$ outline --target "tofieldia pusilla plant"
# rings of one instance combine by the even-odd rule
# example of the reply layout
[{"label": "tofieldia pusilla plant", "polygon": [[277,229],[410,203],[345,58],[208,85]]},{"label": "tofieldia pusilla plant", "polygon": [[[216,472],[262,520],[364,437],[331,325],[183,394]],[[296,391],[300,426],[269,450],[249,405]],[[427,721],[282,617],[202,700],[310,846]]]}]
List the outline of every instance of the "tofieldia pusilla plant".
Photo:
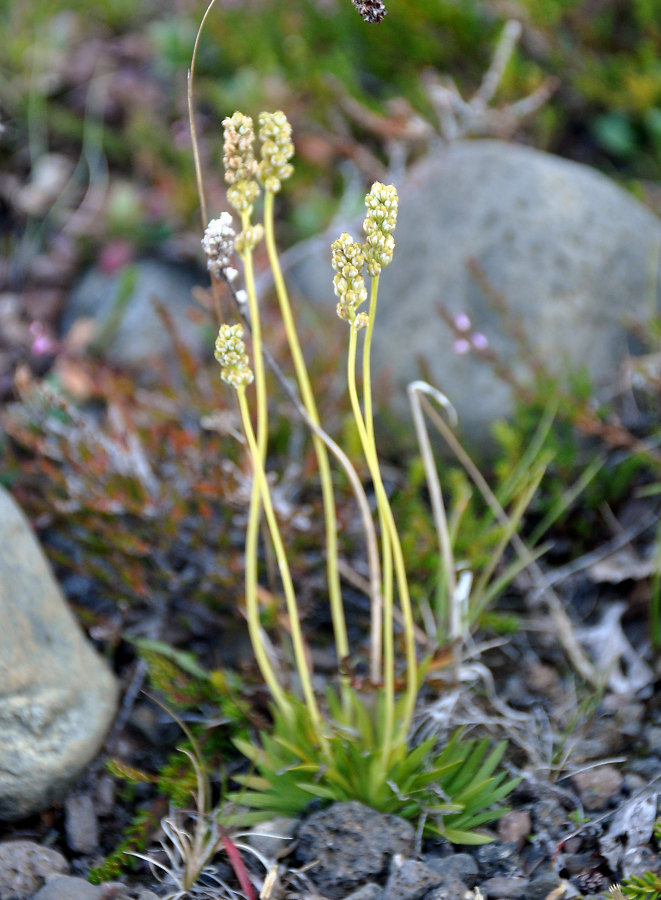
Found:
[{"label": "tofieldia pusilla plant", "polygon": [[[243,825],[279,814],[298,814],[316,797],[325,801],[359,800],[375,808],[413,818],[424,815],[426,829],[468,844],[487,840],[472,829],[503,814],[495,806],[517,783],[496,772],[505,745],[490,749],[488,741],[469,741],[457,732],[439,754],[432,738],[414,747],[410,742],[410,732],[424,666],[418,663],[415,625],[403,550],[381,472],[375,436],[371,382],[371,348],[381,273],[393,259],[398,202],[395,186],[375,182],[365,199],[364,238],[358,242],[345,232],[332,244],[331,257],[338,316],[348,324],[347,374],[349,401],[376,504],[376,522],[353,464],[322,426],[279,261],[274,232],[274,199],[293,172],[294,147],[289,122],[282,111],[259,114],[257,134],[252,118],[238,111],[224,120],[224,160],[227,197],[240,223],[237,231],[228,211],[208,222],[202,241],[214,290],[225,281],[250,325],[221,323],[214,348],[223,381],[234,390],[252,474],[245,544],[245,614],[257,664],[272,697],[273,727],[257,746],[241,739],[234,742],[253,764],[254,772],[236,779],[243,788],[230,798],[253,811],[239,814]],[[265,353],[253,263],[254,249],[264,239],[297,386],[294,403],[310,430],[318,467],[324,513],[328,594],[337,663],[337,682],[317,697],[286,547],[275,510],[266,469],[269,433]],[[358,686],[348,667],[350,652],[340,578],[331,455],[341,464],[353,488],[365,533],[370,591],[369,677]],[[274,661],[260,609],[258,573],[260,528],[262,518],[277,562],[290,652],[300,692],[293,694]],[[385,12],[380,3],[355,3],[376,22]],[[203,217],[207,214],[198,154],[195,154]],[[240,260],[245,287],[237,290],[235,256]],[[255,206],[263,192],[263,220],[255,221]],[[401,622],[403,658],[399,658],[396,619]],[[358,372],[359,342],[362,346],[362,363]],[[195,146],[194,118],[190,115]]]}]

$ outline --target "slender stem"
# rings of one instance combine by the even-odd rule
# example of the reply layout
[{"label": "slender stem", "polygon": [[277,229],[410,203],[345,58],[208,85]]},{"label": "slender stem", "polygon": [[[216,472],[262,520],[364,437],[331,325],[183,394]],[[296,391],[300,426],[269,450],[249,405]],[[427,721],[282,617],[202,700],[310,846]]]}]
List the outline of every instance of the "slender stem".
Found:
[{"label": "slender stem", "polygon": [[[337,529],[336,511],[331,472],[327,450],[321,438],[313,433],[312,438],[320,476],[324,512],[326,543],[326,561],[330,608],[333,626],[337,657],[340,664],[349,655],[349,646],[341,592],[338,564]],[[264,209],[265,240],[277,296],[304,407],[311,421],[319,428],[320,419],[297,332],[275,242],[273,213],[274,205],[274,193],[266,190]],[[348,679],[344,678],[342,685],[343,697],[347,694]]]},{"label": "slender stem", "polygon": [[[383,483],[377,455],[370,442],[368,433],[361,411],[357,395],[355,374],[356,332],[352,326],[349,349],[348,380],[352,409],[376,494],[377,503],[388,531],[393,554],[394,566],[402,615],[405,646],[407,687],[404,713],[401,719],[399,733],[394,737],[395,741],[405,739],[414,712],[418,689],[417,678],[417,662],[415,650],[415,628],[403,554],[393,515]],[[390,732],[385,728],[384,759],[387,758],[388,743],[394,731],[394,674],[393,605],[384,588],[384,674],[386,705],[386,725],[390,724]]]},{"label": "slender stem", "polygon": [[[261,504],[261,492],[259,479],[255,475],[252,482],[245,548],[246,611],[250,638],[260,671],[278,707],[286,714],[291,708],[279,683],[273,667],[266,651],[261,631],[257,585],[257,551]],[[247,406],[244,388],[238,392],[239,405],[244,427],[251,451],[254,469],[258,468],[259,452],[253,453],[248,432],[253,433]]]},{"label": "slender stem", "polygon": [[[249,306],[253,349],[253,360],[257,399],[257,425],[256,432],[259,451],[259,456],[262,466],[265,464],[266,456],[268,429],[268,411],[264,363],[262,349],[261,324],[254,275],[252,250],[246,250],[241,256],[244,268],[245,283]],[[250,227],[250,212],[245,212],[241,215],[243,231]]]},{"label": "slender stem", "polygon": [[456,421],[456,413],[444,394],[422,381],[416,381],[409,384],[407,389],[419,448],[425,471],[426,480],[431,502],[433,518],[439,544],[440,557],[443,563],[444,575],[448,601],[449,621],[443,624],[445,635],[438,634],[441,622],[436,622],[438,639],[448,638],[452,641],[461,636],[460,612],[456,590],[457,586],[453,550],[441,488],[428,431],[421,408],[419,394],[430,394],[442,408],[448,411],[450,416]]},{"label": "slender stem", "polygon": [[240,387],[237,392],[242,422],[252,458],[254,477],[258,485],[282,581],[290,627],[295,660],[305,702],[321,743],[324,743],[321,715],[315,699],[310,672],[307,661],[294,589],[285,549],[274,511],[269,488],[261,458],[257,441],[252,425],[245,393],[245,387]]},{"label": "slender stem", "polygon": [[[387,589],[384,581],[383,607],[384,685],[384,714],[382,754],[384,763],[389,759],[395,728],[395,682],[392,585]],[[379,473],[374,470],[374,459],[359,402],[356,384],[356,359],[357,331],[351,324],[347,366],[347,379],[351,405],[359,436],[377,495],[380,517],[382,512],[378,487]]]},{"label": "slender stem", "polygon": [[376,450],[374,431],[372,394],[371,385],[371,353],[372,339],[376,310],[380,275],[372,278],[370,299],[369,322],[366,331],[363,350],[363,395],[365,423],[372,447]]},{"label": "slender stem", "polygon": [[196,36],[190,66],[188,73],[187,97],[189,121],[198,194],[200,203],[200,210],[202,229],[204,230],[208,223],[206,197],[202,170],[194,111],[194,96],[195,70],[200,40],[208,15],[217,0],[211,0],[206,9],[199,26]]}]

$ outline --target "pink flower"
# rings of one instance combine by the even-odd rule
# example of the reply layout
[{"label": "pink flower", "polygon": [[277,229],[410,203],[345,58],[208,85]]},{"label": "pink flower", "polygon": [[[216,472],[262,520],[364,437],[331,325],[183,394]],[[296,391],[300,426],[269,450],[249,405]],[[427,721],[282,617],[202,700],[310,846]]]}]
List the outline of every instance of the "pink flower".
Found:
[{"label": "pink flower", "polygon": [[475,350],[485,350],[488,348],[489,344],[488,338],[483,333],[479,332],[473,332],[470,337],[470,342]]},{"label": "pink flower", "polygon": [[471,327],[471,321],[467,314],[461,313],[456,314],[453,321],[456,329],[461,332],[468,332]]},{"label": "pink flower", "polygon": [[456,340],[453,344],[453,350],[456,355],[465,355],[469,353],[471,349],[471,345],[469,341],[463,338]]}]

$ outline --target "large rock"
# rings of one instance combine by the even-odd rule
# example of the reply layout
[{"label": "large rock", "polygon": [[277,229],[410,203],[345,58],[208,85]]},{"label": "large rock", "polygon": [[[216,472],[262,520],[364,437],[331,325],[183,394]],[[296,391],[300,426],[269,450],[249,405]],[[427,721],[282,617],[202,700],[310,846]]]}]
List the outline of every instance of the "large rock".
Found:
[{"label": "large rock", "polygon": [[62,798],[100,748],[116,709],[117,685],[111,672],[82,634],[55,581],[44,556],[24,516],[10,496],[0,487],[0,820],[17,819],[44,808]]},{"label": "large rock", "polygon": [[[531,342],[534,360],[560,375],[586,367],[597,389],[614,385],[618,367],[628,350],[627,322],[631,317],[644,319],[657,309],[661,244],[661,222],[649,210],[606,177],[591,168],[522,146],[488,140],[458,143],[432,154],[411,170],[399,188],[400,205],[394,261],[382,274],[373,352],[375,374],[390,377],[394,390],[380,400],[401,413],[405,404],[405,386],[427,367],[432,381],[447,394],[458,409],[463,432],[479,442],[494,419],[509,415],[514,407],[511,390],[493,374],[491,367],[474,353],[459,357],[453,350],[454,336],[436,311],[440,300],[453,314],[467,313],[475,330],[486,334],[491,346],[519,377],[528,372],[516,345],[467,264],[472,257],[478,264],[491,288],[500,293]],[[319,301],[331,316],[335,313],[329,247],[312,252],[291,274],[293,283],[307,298]],[[356,239],[363,240],[361,222],[349,228]]]},{"label": "large rock", "polygon": [[61,330],[66,334],[77,319],[93,319],[96,326],[95,337],[99,340],[104,357],[118,366],[144,369],[152,357],[171,357],[173,350],[172,340],[155,306],[155,300],[169,313],[178,336],[189,349],[199,356],[209,352],[208,340],[202,328],[191,319],[190,313],[195,309],[192,298],[192,290],[196,285],[206,283],[198,274],[183,266],[154,259],[143,259],[131,263],[121,269],[108,272],[95,268],[88,270],[74,289],[62,319]]}]

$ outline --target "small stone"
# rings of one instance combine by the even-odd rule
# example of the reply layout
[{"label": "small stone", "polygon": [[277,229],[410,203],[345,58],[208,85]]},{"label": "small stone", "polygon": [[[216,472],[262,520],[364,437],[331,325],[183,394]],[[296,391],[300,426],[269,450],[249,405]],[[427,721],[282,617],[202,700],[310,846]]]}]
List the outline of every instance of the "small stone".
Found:
[{"label": "small stone", "polygon": [[533,830],[537,833],[545,834],[554,839],[559,838],[566,830],[568,823],[566,812],[560,803],[555,798],[547,798],[536,802],[531,809],[531,815],[533,823]]},{"label": "small stone", "polygon": [[60,876],[52,879],[34,895],[33,900],[101,900],[101,886],[93,885],[83,879],[67,876]]},{"label": "small stone", "polygon": [[499,838],[502,842],[516,844],[519,849],[524,845],[526,837],[530,834],[532,828],[530,813],[526,810],[512,810],[502,816],[497,825],[497,831]]},{"label": "small stone", "polygon": [[498,875],[515,875],[519,864],[519,856],[517,844],[495,842],[479,846],[476,852],[476,858],[481,876],[488,878]]},{"label": "small stone", "polygon": [[495,876],[480,883],[481,892],[488,898],[495,898],[495,900],[518,900],[527,896],[527,890],[529,883],[528,878],[513,876]]},{"label": "small stone", "polygon": [[624,853],[621,862],[622,875],[625,879],[631,876],[642,876],[646,871],[650,871],[656,875],[661,875],[661,856],[644,846],[628,848]]},{"label": "small stone", "polygon": [[556,669],[550,666],[539,663],[535,663],[526,667],[525,672],[525,682],[528,689],[536,693],[541,694],[552,699],[557,696],[560,689],[560,678]]},{"label": "small stone", "polygon": [[292,839],[300,823],[298,819],[286,817],[278,817],[271,820],[257,824],[251,830],[249,836],[245,839],[248,844],[256,849],[269,860],[276,860],[282,852],[286,851],[291,844]]},{"label": "small stone", "polygon": [[622,786],[622,774],[612,766],[604,765],[580,772],[573,776],[572,780],[579,794],[584,807],[587,811],[599,811],[604,809],[620,790]]},{"label": "small stone", "polygon": [[474,886],[477,882],[479,870],[478,865],[474,857],[467,853],[458,853],[444,857],[428,854],[425,860],[427,864],[438,872],[447,880],[451,880],[464,882],[470,887]]},{"label": "small stone", "polygon": [[115,780],[108,774],[100,776],[96,783],[94,800],[97,813],[101,817],[110,815],[115,807]]},{"label": "small stone", "polygon": [[463,900],[464,897],[471,894],[469,887],[463,881],[453,878],[449,878],[425,895],[425,900]]},{"label": "small stone", "polygon": [[561,883],[560,877],[554,871],[549,871],[541,873],[532,879],[528,886],[526,894],[526,900],[547,900],[549,894],[558,889]]},{"label": "small stone", "polygon": [[438,872],[424,863],[414,859],[405,859],[400,866],[395,864],[388,879],[384,895],[384,900],[415,900],[440,883],[441,877]]},{"label": "small stone", "polygon": [[378,885],[372,882],[371,881],[357,890],[346,896],[345,900],[382,900],[383,896],[383,889]]},{"label": "small stone", "polygon": [[43,884],[47,876],[63,874],[69,872],[69,865],[63,856],[56,851],[29,841],[19,840],[0,843],[0,900],[23,900],[33,895]]},{"label": "small stone", "polygon": [[83,854],[93,854],[98,846],[98,822],[93,802],[90,794],[72,794],[65,800],[65,827],[68,845],[71,850]]}]

